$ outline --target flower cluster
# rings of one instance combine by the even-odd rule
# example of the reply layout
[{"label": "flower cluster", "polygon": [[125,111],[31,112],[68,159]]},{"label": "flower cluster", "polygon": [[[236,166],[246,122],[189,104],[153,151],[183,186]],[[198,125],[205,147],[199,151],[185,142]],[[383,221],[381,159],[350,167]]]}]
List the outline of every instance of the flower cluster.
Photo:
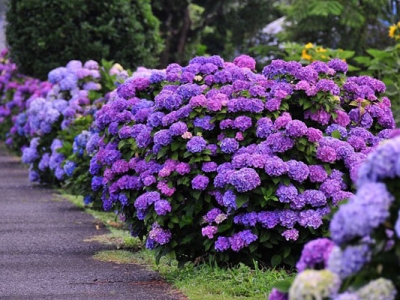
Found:
[{"label": "flower cluster", "polygon": [[[324,269],[338,277],[329,284],[335,284],[338,278],[341,282],[340,287],[341,293],[336,289],[327,294],[318,292],[315,297],[328,297],[336,299],[384,299],[391,300],[396,298],[396,294],[400,287],[398,277],[399,267],[400,229],[398,179],[400,175],[400,138],[396,131],[392,133],[394,137],[384,142],[369,155],[360,168],[357,178],[357,192],[347,203],[342,205],[332,219],[330,226],[331,240],[321,239],[309,242],[304,248],[301,259],[297,264],[297,269],[301,272],[294,281],[304,282],[303,273],[313,271],[312,269]],[[302,285],[300,289],[302,294],[313,293],[322,289],[326,286],[318,283],[315,289]],[[286,297],[284,293],[274,290],[269,299],[282,299],[278,297]],[[293,284],[289,291],[289,299],[292,292],[299,292],[299,283]],[[365,284],[360,289],[360,283]]]},{"label": "flower cluster", "polygon": [[[147,237],[150,247],[174,252],[178,259],[193,259],[211,250],[219,260],[228,255],[235,258],[238,252],[248,253],[250,260],[254,252],[265,259],[280,251],[281,246],[301,243],[312,233],[319,235],[324,231],[331,208],[352,195],[351,177],[355,176],[360,165],[381,140],[387,138],[394,126],[389,99],[380,97],[385,87],[381,82],[368,76],[346,78],[347,64],[337,58],[327,63],[317,61],[305,67],[296,62],[274,61],[259,74],[255,72],[255,60],[243,54],[232,62],[225,62],[218,56],[193,58],[185,68],[177,64],[170,64],[164,73],[157,71],[149,76],[130,78],[111,94],[109,102],[98,112],[96,123],[101,133],[103,143],[90,164],[91,175],[101,178],[102,201],[105,209],[119,211],[132,227],[132,234]],[[170,240],[159,243],[148,235],[154,227],[165,232]],[[280,261],[290,264],[290,259],[280,256]],[[221,212],[214,217],[210,217],[216,210]],[[201,247],[192,247],[195,242]]]}]

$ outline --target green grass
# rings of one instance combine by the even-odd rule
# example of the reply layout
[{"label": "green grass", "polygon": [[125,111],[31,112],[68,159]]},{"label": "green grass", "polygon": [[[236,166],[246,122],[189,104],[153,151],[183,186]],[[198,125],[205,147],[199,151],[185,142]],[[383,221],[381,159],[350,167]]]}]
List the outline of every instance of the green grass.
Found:
[{"label": "green grass", "polygon": [[144,248],[142,242],[138,239],[131,237],[128,231],[124,229],[124,224],[117,219],[114,214],[91,209],[90,207],[84,206],[82,197],[78,197],[64,194],[60,189],[61,197],[67,199],[93,216],[104,224],[110,230],[109,234],[88,237],[85,241],[90,242],[98,242],[108,244],[112,244],[116,246],[116,250],[103,251],[96,254],[93,258],[103,261],[111,262],[119,264],[127,264],[132,263],[144,265],[148,268],[157,271],[164,278],[175,287],[181,291],[191,300],[253,300],[266,299],[274,284],[278,281],[293,276],[282,270],[274,270],[262,268],[256,264],[253,268],[243,265],[236,266],[228,269],[208,264],[196,265],[190,264],[186,264],[184,268],[179,269],[175,261],[164,256],[157,266],[152,252]]}]

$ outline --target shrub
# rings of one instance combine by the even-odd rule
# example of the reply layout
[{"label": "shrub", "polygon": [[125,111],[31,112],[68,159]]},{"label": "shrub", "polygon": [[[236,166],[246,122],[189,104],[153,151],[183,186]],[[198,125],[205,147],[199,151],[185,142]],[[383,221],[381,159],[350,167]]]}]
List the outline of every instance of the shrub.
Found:
[{"label": "shrub", "polygon": [[98,61],[102,59],[115,60],[129,68],[134,68],[141,65],[151,66],[155,64],[157,55],[161,49],[161,42],[158,30],[158,21],[152,14],[149,0],[144,1],[124,0],[102,1],[87,1],[81,0],[61,1],[53,0],[35,1],[27,0],[21,1],[10,0],[7,15],[6,37],[13,61],[18,65],[21,73],[38,78],[45,79],[49,71],[59,66],[66,65],[68,61],[75,59],[85,61],[92,59]]},{"label": "shrub", "polygon": [[[72,145],[76,131],[69,132],[69,127],[82,117],[94,114],[98,105],[105,101],[106,95],[110,85],[114,88],[117,74],[127,77],[129,73],[117,71],[115,75],[110,75],[96,62],[91,60],[83,64],[79,61],[70,61],[65,67],[56,68],[49,73],[49,81],[54,84],[52,88],[45,97],[34,97],[28,105],[26,122],[24,126],[25,132],[29,132],[31,140],[30,146],[23,150],[22,162],[30,164],[30,177],[32,181],[55,184],[64,181],[66,172],[63,167],[64,160],[72,151]],[[86,128],[88,123],[84,123]]]},{"label": "shrub", "polygon": [[389,99],[379,97],[385,89],[384,83],[369,77],[346,77],[347,65],[338,58],[327,63],[315,62],[305,68],[296,62],[274,61],[263,69],[263,74],[254,73],[255,61],[247,56],[239,56],[233,63],[225,62],[218,56],[193,58],[186,68],[172,63],[166,70],[166,74],[155,72],[148,78],[129,79],[114,92],[110,101],[98,113],[96,122],[102,136],[99,150],[90,163],[90,171],[103,184],[102,199],[105,210],[118,210],[131,227],[133,235],[146,238],[147,248],[156,249],[157,258],[169,253],[181,262],[209,257],[219,262],[249,262],[255,258],[276,266],[281,263],[292,265],[301,245],[312,237],[324,235],[331,209],[353,193],[350,178],[354,177],[360,164],[381,139],[386,137],[394,125]]},{"label": "shrub", "polygon": [[[312,241],[304,247],[300,261],[296,264],[300,273],[294,281],[289,290],[289,299],[304,299],[297,297],[291,297],[295,294],[321,296],[318,292],[324,289],[322,282],[314,284],[314,288],[304,285],[305,280],[310,281],[324,272],[328,272],[331,278],[326,278],[324,285],[336,287],[323,296],[338,299],[395,299],[397,293],[400,289],[399,271],[400,239],[400,220],[399,216],[400,196],[398,188],[400,153],[400,136],[395,137],[383,143],[370,154],[368,158],[361,166],[357,179],[357,192],[347,203],[342,205],[334,216],[330,225],[331,240],[323,239]],[[275,290],[269,299],[283,299],[285,290],[280,291]],[[315,275],[313,279],[305,274],[311,272]],[[331,277],[335,280],[334,285]]]}]

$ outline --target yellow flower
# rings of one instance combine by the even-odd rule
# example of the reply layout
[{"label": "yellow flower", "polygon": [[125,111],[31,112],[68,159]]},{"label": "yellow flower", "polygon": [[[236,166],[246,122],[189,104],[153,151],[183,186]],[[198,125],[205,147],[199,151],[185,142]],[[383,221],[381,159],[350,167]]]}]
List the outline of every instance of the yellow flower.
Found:
[{"label": "yellow flower", "polygon": [[328,51],[324,48],[322,47],[318,47],[320,48],[317,48],[317,52],[326,52]]},{"label": "yellow flower", "polygon": [[313,48],[313,44],[310,42],[305,45],[305,49],[308,49]]},{"label": "yellow flower", "polygon": [[312,56],[308,54],[306,49],[303,49],[302,52],[301,58],[306,60],[310,61],[312,60]]},{"label": "yellow flower", "polygon": [[394,38],[394,37],[397,27],[396,25],[392,25],[391,27],[390,25],[389,32],[389,37]]}]

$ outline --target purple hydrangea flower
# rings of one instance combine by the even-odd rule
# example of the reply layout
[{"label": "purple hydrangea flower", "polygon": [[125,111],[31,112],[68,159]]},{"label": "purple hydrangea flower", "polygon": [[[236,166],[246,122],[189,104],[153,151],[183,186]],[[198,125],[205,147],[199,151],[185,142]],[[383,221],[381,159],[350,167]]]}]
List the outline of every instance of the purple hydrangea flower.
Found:
[{"label": "purple hydrangea flower", "polygon": [[289,137],[295,138],[303,136],[307,134],[307,127],[305,123],[301,121],[297,120],[292,120],[291,122],[290,120],[286,126],[286,132]]},{"label": "purple hydrangea flower", "polygon": [[165,215],[169,212],[171,212],[171,208],[172,210],[170,203],[166,200],[162,199],[154,202],[154,209],[158,216],[159,215]]},{"label": "purple hydrangea flower", "polygon": [[289,203],[294,200],[297,196],[298,195],[298,191],[296,187],[292,184],[291,184],[288,186],[281,184],[280,184],[278,188],[275,192],[280,202],[285,203]]},{"label": "purple hydrangea flower", "polygon": [[216,241],[215,244],[215,250],[219,252],[221,252],[225,251],[229,249],[231,245],[230,244],[229,238],[220,236]]},{"label": "purple hydrangea flower", "polygon": [[220,147],[222,152],[230,154],[235,152],[239,147],[239,143],[233,138],[224,138],[221,142],[221,143]]},{"label": "purple hydrangea flower", "polygon": [[234,171],[229,179],[229,183],[233,185],[236,189],[240,193],[252,190],[254,189],[262,183],[258,174],[254,169],[250,168],[243,168],[237,171]]},{"label": "purple hydrangea flower", "polygon": [[203,137],[199,136],[194,136],[196,137],[192,137],[188,142],[186,146],[188,151],[193,153],[197,153],[201,152],[206,148],[207,144]]},{"label": "purple hydrangea flower", "polygon": [[198,190],[205,190],[209,182],[209,178],[206,176],[202,175],[198,175],[191,181],[192,187],[193,189]]},{"label": "purple hydrangea flower", "polygon": [[313,269],[323,269],[327,267],[330,254],[335,244],[330,240],[326,238],[321,238],[308,242],[303,248],[300,260],[297,262],[296,267],[299,273],[308,268]]},{"label": "purple hydrangea flower", "polygon": [[282,234],[283,238],[284,236],[287,241],[291,240],[294,241],[296,241],[298,239],[299,235],[299,231],[296,229],[292,228],[292,229],[285,230]]},{"label": "purple hydrangea flower", "polygon": [[234,127],[239,130],[243,132],[245,131],[252,126],[252,120],[250,117],[244,116],[238,116],[234,121]]},{"label": "purple hydrangea flower", "polygon": [[288,173],[289,177],[294,180],[300,182],[300,183],[307,179],[307,178],[309,174],[309,169],[307,165],[300,161],[290,160],[287,162],[288,168],[289,166]]}]

